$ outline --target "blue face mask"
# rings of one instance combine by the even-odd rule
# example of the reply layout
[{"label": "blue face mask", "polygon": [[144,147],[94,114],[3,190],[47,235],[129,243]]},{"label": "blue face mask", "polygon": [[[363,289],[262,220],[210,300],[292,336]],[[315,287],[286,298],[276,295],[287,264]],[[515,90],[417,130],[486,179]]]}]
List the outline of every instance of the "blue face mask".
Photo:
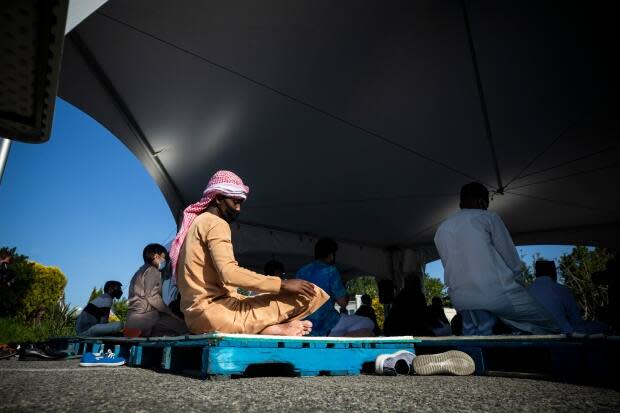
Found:
[{"label": "blue face mask", "polygon": [[162,262],[161,260],[158,266],[158,270],[161,271],[166,267],[167,262],[164,259]]}]

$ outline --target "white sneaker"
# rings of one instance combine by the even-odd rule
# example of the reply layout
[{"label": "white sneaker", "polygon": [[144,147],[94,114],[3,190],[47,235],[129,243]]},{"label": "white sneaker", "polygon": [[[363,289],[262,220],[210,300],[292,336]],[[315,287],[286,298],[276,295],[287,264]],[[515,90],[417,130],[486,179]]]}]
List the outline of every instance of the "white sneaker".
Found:
[{"label": "white sneaker", "polygon": [[439,375],[443,374],[463,376],[473,374],[475,370],[475,364],[472,358],[467,354],[460,351],[453,350],[442,353],[425,355],[420,355],[413,360],[412,365],[416,374],[421,375]]},{"label": "white sneaker", "polygon": [[410,375],[412,362],[416,356],[414,353],[405,350],[401,350],[391,354],[383,354],[376,357],[375,364],[375,373],[382,375]]}]

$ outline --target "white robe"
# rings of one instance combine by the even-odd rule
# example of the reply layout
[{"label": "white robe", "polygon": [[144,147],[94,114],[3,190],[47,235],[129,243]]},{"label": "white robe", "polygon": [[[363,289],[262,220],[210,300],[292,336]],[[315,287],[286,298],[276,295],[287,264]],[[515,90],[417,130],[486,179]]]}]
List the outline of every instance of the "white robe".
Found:
[{"label": "white robe", "polygon": [[506,323],[517,329],[538,334],[553,332],[558,330],[553,319],[526,291],[522,284],[521,273],[522,263],[508,231],[500,217],[493,212],[476,209],[463,209],[442,223],[436,233],[434,240],[444,267],[444,278],[452,302],[458,311],[469,310],[483,310],[488,311],[499,317]]}]

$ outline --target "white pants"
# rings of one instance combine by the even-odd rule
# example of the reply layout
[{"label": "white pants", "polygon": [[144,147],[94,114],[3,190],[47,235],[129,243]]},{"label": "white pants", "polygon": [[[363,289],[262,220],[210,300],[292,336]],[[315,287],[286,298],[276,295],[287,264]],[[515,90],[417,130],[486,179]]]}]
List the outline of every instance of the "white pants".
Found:
[{"label": "white pants", "polygon": [[373,321],[369,318],[355,315],[341,314],[340,319],[336,325],[332,329],[329,334],[329,336],[334,337],[344,336],[349,333],[355,331],[363,329],[373,331],[374,327]]},{"label": "white pants", "polygon": [[559,334],[560,329],[555,320],[523,287],[515,283],[512,287],[497,296],[495,305],[477,307],[475,303],[467,306],[455,306],[459,312],[463,312],[463,335],[487,335],[492,334],[492,328],[495,323],[495,318],[499,318],[503,323],[514,330],[534,334]]}]

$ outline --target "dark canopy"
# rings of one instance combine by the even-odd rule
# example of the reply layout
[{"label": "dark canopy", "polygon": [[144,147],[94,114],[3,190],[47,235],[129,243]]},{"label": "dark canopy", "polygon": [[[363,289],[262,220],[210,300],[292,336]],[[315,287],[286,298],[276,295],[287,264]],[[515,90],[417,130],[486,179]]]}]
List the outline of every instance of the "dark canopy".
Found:
[{"label": "dark canopy", "polygon": [[163,192],[176,217],[184,206],[198,199],[210,175],[218,169],[232,169],[245,179],[252,191],[243,212],[243,221],[263,228],[329,236],[365,247],[410,247],[430,245],[438,223],[457,210],[459,187],[475,179],[496,192],[490,206],[503,217],[518,243],[567,243],[617,245],[620,216],[620,197],[616,189],[619,163],[616,43],[618,38],[610,8],[606,2],[498,1],[253,1],[155,0],[111,1],[78,26],[66,39],[59,94],[94,117],[119,138],[144,164]]}]

